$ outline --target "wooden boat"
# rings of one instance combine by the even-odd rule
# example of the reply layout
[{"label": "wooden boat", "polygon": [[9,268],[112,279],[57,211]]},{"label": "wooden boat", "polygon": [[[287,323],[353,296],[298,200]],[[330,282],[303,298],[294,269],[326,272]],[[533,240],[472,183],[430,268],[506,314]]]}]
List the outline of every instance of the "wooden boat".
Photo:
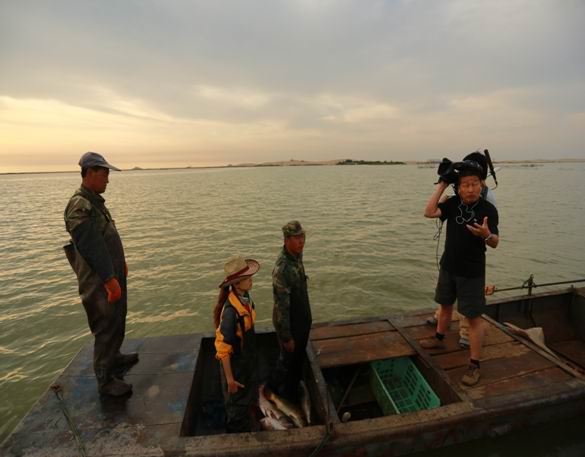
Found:
[{"label": "wooden boat", "polygon": [[[489,436],[501,435],[518,429],[585,413],[585,289],[570,288],[559,291],[491,301],[485,319],[489,325],[482,361],[482,379],[475,387],[463,387],[459,382],[468,360],[468,352],[458,346],[458,322],[453,322],[446,339],[447,347],[444,351],[424,351],[417,341],[433,334],[433,329],[424,323],[429,311],[358,321],[315,324],[311,333],[305,379],[311,395],[315,424],[304,428],[270,432],[266,431],[227,435],[223,431],[221,393],[212,335],[184,335],[128,340],[125,344],[125,351],[138,350],[141,360],[124,377],[135,386],[133,395],[125,401],[99,398],[91,365],[92,345],[85,345],[56,381],[60,390],[48,390],[0,447],[2,456],[160,456],[293,456],[310,455],[317,447],[321,456],[399,456]],[[384,416],[370,386],[371,361],[408,357],[440,400],[439,407]],[[262,355],[259,360],[262,374],[266,374],[276,355],[276,342],[273,332],[259,333]],[[511,331],[503,322],[509,322],[521,328],[542,327],[550,352]],[[346,411],[352,418],[344,423],[340,419]]]}]

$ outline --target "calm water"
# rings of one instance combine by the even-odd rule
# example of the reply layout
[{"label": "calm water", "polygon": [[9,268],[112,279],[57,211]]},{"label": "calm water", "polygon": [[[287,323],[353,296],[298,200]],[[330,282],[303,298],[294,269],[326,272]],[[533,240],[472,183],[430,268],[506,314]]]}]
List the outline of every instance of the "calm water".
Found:
[{"label": "calm water", "polygon": [[[412,166],[363,166],[359,167],[320,167],[114,172],[105,197],[124,241],[129,267],[129,290],[128,337],[138,337],[212,331],[210,312],[227,257],[235,253],[256,258],[263,264],[252,291],[258,306],[258,327],[271,326],[271,267],[281,246],[281,225],[292,218],[300,219],[308,232],[305,256],[315,321],[378,315],[430,307],[437,273],[436,260],[435,222],[421,216],[432,190],[436,171]],[[66,202],[80,182],[79,174],[0,175],[0,440],[5,437],[91,335],[77,294],[75,277],[60,248],[68,240],[61,217]],[[585,164],[532,167],[508,166],[499,171],[500,187],[495,191],[500,215],[502,240],[497,250],[488,252],[488,281],[502,288],[520,285],[532,272],[540,283],[585,278],[585,202]],[[585,455],[583,433],[585,418],[472,446],[466,445],[450,449],[448,455],[504,456],[520,455],[569,457]],[[447,455],[443,450],[428,455]],[[538,436],[548,436],[541,443]]]}]

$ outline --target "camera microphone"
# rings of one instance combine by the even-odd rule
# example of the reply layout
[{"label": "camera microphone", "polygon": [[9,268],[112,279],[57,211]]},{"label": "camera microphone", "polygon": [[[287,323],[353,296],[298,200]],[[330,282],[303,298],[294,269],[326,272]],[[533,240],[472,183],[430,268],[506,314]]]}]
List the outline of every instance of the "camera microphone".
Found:
[{"label": "camera microphone", "polygon": [[484,154],[487,160],[488,168],[489,166],[490,174],[492,175],[497,189],[498,184],[496,176],[496,174],[490,154],[488,150],[489,149],[484,149]]}]

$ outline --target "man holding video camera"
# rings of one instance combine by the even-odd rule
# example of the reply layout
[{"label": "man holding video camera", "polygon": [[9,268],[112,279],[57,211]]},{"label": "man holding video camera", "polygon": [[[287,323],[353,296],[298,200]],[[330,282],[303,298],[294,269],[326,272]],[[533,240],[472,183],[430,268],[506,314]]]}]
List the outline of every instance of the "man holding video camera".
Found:
[{"label": "man holding video camera", "polygon": [[[424,349],[445,349],[445,333],[452,319],[453,305],[457,299],[459,313],[466,317],[469,323],[470,361],[462,380],[463,384],[469,386],[476,385],[480,377],[480,360],[485,329],[482,317],[485,305],[485,257],[486,245],[496,249],[498,242],[498,213],[496,207],[481,197],[484,168],[476,161],[470,160],[454,163],[444,160],[439,170],[440,178],[435,190],[427,204],[424,215],[429,218],[439,218],[443,221],[447,221],[447,231],[444,252],[441,259],[439,276],[435,293],[435,301],[441,305],[435,336],[419,342]],[[440,203],[441,197],[450,184],[456,184],[456,195]]]}]

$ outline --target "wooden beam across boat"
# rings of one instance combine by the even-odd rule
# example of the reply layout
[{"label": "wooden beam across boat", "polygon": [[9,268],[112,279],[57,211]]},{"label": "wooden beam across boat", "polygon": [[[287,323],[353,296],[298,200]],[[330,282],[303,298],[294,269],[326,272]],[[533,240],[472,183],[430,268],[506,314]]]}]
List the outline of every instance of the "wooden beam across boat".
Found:
[{"label": "wooden beam across boat", "polygon": [[316,353],[320,368],[351,365],[377,360],[415,355],[415,351],[404,338],[388,321],[383,320],[367,323],[343,324],[339,326],[320,327],[311,332],[311,340]]}]

